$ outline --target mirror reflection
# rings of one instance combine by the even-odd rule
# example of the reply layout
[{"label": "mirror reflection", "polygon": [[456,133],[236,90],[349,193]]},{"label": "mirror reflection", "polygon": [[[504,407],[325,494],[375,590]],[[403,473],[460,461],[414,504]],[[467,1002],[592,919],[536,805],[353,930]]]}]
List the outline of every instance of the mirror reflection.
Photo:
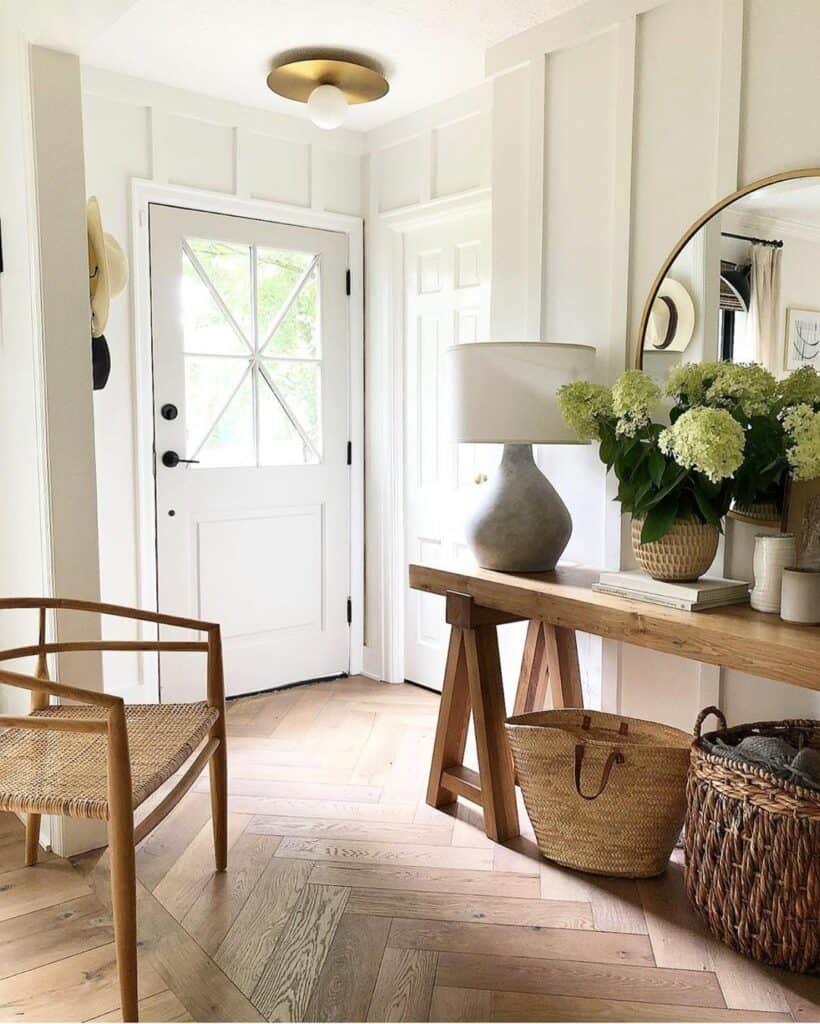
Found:
[{"label": "mirror reflection", "polygon": [[719,359],[737,362],[758,362],[776,374],[810,364],[820,370],[820,177],[809,177],[773,183],[734,201],[713,217],[684,245],[657,291],[640,348],[643,368],[655,378],[663,378],[675,364]]}]

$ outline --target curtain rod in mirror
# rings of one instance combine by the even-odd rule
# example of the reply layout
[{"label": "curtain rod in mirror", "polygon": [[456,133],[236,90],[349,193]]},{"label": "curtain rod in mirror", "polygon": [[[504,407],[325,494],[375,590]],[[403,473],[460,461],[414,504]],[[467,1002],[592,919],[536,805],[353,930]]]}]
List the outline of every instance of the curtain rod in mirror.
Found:
[{"label": "curtain rod in mirror", "polygon": [[782,240],[767,240],[752,236],[748,236],[729,232],[721,232],[721,236],[752,242],[750,243],[758,244],[775,248],[782,248],[784,244]]}]

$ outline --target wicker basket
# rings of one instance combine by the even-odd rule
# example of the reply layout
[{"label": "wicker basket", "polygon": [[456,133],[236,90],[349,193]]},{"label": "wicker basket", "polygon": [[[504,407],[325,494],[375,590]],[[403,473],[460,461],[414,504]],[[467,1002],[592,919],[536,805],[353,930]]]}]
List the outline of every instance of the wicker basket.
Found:
[{"label": "wicker basket", "polygon": [[586,710],[556,710],[519,715],[507,721],[507,731],[524,800],[542,855],[558,863],[584,871],[612,876],[647,877],[663,872],[681,829],[685,811],[685,786],[691,738],[679,730],[649,722]]},{"label": "wicker basket", "polygon": [[688,581],[700,578],[711,566],[717,551],[719,540],[718,527],[693,521],[676,520],[669,531],[659,540],[643,544],[641,540],[644,518],[636,518],[632,520],[631,536],[634,555],[641,567],[654,579],[665,581]]},{"label": "wicker basket", "polygon": [[[721,711],[710,706],[697,717],[687,790],[686,857],[685,879],[688,896],[713,933],[728,946],[754,959],[806,974],[820,970],[820,794],[778,778],[762,768],[738,762],[708,752],[704,742],[719,738],[733,745],[749,734],[782,737],[795,745],[800,739],[820,749],[820,721],[759,722],[728,729]],[[711,712],[721,721],[721,730],[700,736],[702,721]]]}]

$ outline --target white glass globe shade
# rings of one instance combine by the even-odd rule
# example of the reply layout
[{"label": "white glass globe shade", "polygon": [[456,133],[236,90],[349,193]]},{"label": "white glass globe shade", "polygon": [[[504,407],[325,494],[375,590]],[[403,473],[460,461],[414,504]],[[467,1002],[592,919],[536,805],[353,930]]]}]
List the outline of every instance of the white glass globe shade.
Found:
[{"label": "white glass globe shade", "polygon": [[348,104],[344,94],[338,87],[328,84],[317,86],[310,95],[307,104],[310,118],[315,125],[324,129],[334,129],[343,124],[347,116]]}]

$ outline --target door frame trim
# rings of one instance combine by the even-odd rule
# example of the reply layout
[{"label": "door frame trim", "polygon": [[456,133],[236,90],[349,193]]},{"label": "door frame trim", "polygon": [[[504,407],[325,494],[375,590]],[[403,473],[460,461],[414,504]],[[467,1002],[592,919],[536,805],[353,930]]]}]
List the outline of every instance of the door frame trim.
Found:
[{"label": "door frame trim", "polygon": [[[348,300],[349,345],[349,387],[350,439],[353,445],[350,485],[350,596],[354,607],[350,631],[349,670],[352,675],[362,671],[364,607],[364,266],[363,218],[236,196],[189,187],[163,184],[136,178],[131,181],[131,241],[132,309],[134,328],[134,373],[136,500],[139,604],[146,609],[157,609],[157,574],[154,455],[153,451],[154,417],[150,282],[149,207],[151,203],[336,232],[347,235],[351,290]],[[158,693],[158,659],[143,653],[141,663],[142,683]]]},{"label": "door frame trim", "polygon": [[380,464],[384,467],[384,498],[380,512],[381,554],[382,655],[379,675],[382,680],[393,683],[405,682],[405,592],[407,585],[407,571],[405,505],[405,416],[396,417],[396,409],[404,409],[406,377],[405,348],[406,320],[405,295],[405,236],[411,230],[430,225],[443,224],[468,214],[491,209],[492,191],[490,187],[480,187],[443,198],[437,198],[413,207],[382,213],[377,221],[383,235],[382,250],[388,269],[386,320],[388,341],[378,393],[382,396],[379,420],[382,426],[378,433],[381,450]]}]

